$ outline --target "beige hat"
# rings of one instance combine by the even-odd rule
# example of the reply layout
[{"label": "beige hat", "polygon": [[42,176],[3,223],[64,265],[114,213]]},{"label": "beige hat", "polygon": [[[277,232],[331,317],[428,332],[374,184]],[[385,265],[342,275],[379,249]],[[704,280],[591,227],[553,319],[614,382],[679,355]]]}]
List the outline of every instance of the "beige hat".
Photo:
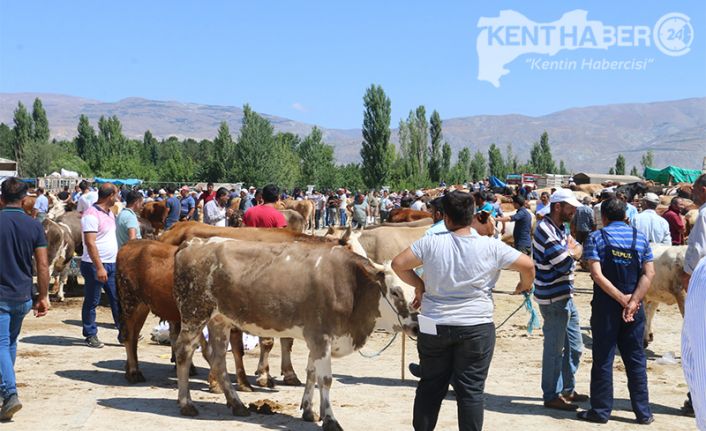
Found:
[{"label": "beige hat", "polygon": [[660,203],[659,196],[654,193],[649,192],[644,195],[643,200],[651,203],[658,204]]}]

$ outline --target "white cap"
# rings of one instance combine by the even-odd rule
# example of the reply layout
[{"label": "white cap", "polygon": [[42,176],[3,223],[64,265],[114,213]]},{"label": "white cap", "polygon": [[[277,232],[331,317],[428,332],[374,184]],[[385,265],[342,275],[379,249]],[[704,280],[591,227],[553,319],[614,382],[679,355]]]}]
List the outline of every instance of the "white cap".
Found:
[{"label": "white cap", "polygon": [[550,203],[559,203],[564,202],[569,204],[575,207],[579,207],[583,205],[578,201],[573,193],[570,189],[562,188],[558,188],[550,198]]},{"label": "white cap", "polygon": [[644,195],[643,200],[653,203],[658,204],[660,203],[659,197],[654,193],[650,192],[649,192]]},{"label": "white cap", "polygon": [[422,197],[424,194],[421,190],[417,190],[415,193],[415,196],[418,197]]},{"label": "white cap", "polygon": [[166,194],[166,191],[163,189],[159,189],[158,194]]},{"label": "white cap", "polygon": [[546,205],[540,210],[536,212],[536,215],[545,216],[550,213],[550,205]]},{"label": "white cap", "polygon": [[247,194],[248,193],[248,189],[242,188],[240,191],[240,193],[243,193]]}]

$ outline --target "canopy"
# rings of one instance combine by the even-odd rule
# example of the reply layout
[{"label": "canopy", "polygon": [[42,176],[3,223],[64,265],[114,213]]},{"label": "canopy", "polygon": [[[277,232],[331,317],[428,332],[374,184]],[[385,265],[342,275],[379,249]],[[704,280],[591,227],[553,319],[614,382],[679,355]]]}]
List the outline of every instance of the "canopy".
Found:
[{"label": "canopy", "polygon": [[490,176],[489,181],[491,187],[494,188],[505,188],[507,185],[495,176]]},{"label": "canopy", "polygon": [[142,180],[136,179],[111,179],[105,178],[95,177],[93,181],[100,184],[103,183],[111,183],[120,186],[124,185],[129,186],[134,186],[142,184]]},{"label": "canopy", "polygon": [[669,184],[671,178],[673,183],[693,183],[701,174],[700,170],[685,169],[673,166],[671,165],[661,170],[646,167],[643,175],[645,179],[655,181],[656,183]]}]

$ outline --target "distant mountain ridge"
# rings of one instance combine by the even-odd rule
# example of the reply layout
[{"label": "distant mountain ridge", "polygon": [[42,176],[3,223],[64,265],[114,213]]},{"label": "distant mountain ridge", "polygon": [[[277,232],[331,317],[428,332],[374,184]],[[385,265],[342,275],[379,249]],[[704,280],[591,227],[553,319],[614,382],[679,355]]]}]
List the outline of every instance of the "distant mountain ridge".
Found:
[{"label": "distant mountain ridge", "polygon": [[[654,151],[657,168],[671,164],[699,170],[706,152],[706,97],[679,100],[647,103],[621,104],[572,108],[537,117],[516,114],[500,115],[483,115],[448,119],[443,121],[443,136],[451,145],[456,155],[465,145],[486,152],[490,144],[495,143],[504,151],[509,143],[521,161],[528,158],[532,143],[538,140],[543,130],[548,132],[555,160],[563,159],[568,167],[575,171],[606,172],[620,152],[626,157],[628,170],[634,165],[639,167],[640,156],[648,150]],[[79,116],[84,113],[94,125],[101,115],[116,115],[121,121],[125,136],[140,139],[148,128],[158,138],[173,136],[181,138],[214,139],[221,121],[226,121],[236,136],[243,117],[242,109],[237,107],[150,100],[132,97],[115,102],[105,102],[72,96],[44,93],[0,93],[0,122],[12,125],[13,112],[20,100],[30,109],[35,96],[41,99],[48,116],[52,136],[61,140],[75,137]],[[320,127],[324,133],[324,140],[335,147],[335,153],[339,162],[359,161],[359,153],[362,137],[360,129],[332,129]],[[312,125],[266,114],[261,114],[272,123],[276,131],[290,132],[304,136],[310,132]],[[393,141],[397,141],[397,132],[393,129]]]}]

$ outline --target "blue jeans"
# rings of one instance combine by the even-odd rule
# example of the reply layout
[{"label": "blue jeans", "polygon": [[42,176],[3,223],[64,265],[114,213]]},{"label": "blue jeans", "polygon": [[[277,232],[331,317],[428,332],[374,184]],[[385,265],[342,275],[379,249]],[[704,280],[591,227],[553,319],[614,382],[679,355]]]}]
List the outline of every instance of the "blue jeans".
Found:
[{"label": "blue jeans", "polygon": [[89,337],[97,335],[96,314],[96,309],[100,301],[101,294],[101,290],[105,291],[110,303],[113,318],[117,329],[120,330],[120,306],[115,283],[115,263],[102,263],[107,272],[108,278],[107,282],[103,283],[97,280],[96,275],[96,267],[91,263],[82,261],[80,267],[81,273],[84,279],[84,299],[82,309],[82,315],[83,337]]},{"label": "blue jeans", "polygon": [[346,210],[344,209],[339,209],[339,213],[340,225],[341,227],[346,226],[347,221],[347,217]]},{"label": "blue jeans", "polygon": [[0,301],[0,394],[4,400],[12,395],[17,393],[16,382],[14,367],[16,357],[17,345],[17,339],[19,335],[24,317],[32,307],[32,300],[18,302],[12,301]]},{"label": "blue jeans", "polygon": [[557,398],[561,393],[572,393],[575,389],[575,374],[578,368],[583,349],[583,343],[580,328],[578,311],[571,297],[548,304],[538,304],[544,321],[543,329],[544,339],[542,365],[542,380],[541,384],[544,402]]}]

